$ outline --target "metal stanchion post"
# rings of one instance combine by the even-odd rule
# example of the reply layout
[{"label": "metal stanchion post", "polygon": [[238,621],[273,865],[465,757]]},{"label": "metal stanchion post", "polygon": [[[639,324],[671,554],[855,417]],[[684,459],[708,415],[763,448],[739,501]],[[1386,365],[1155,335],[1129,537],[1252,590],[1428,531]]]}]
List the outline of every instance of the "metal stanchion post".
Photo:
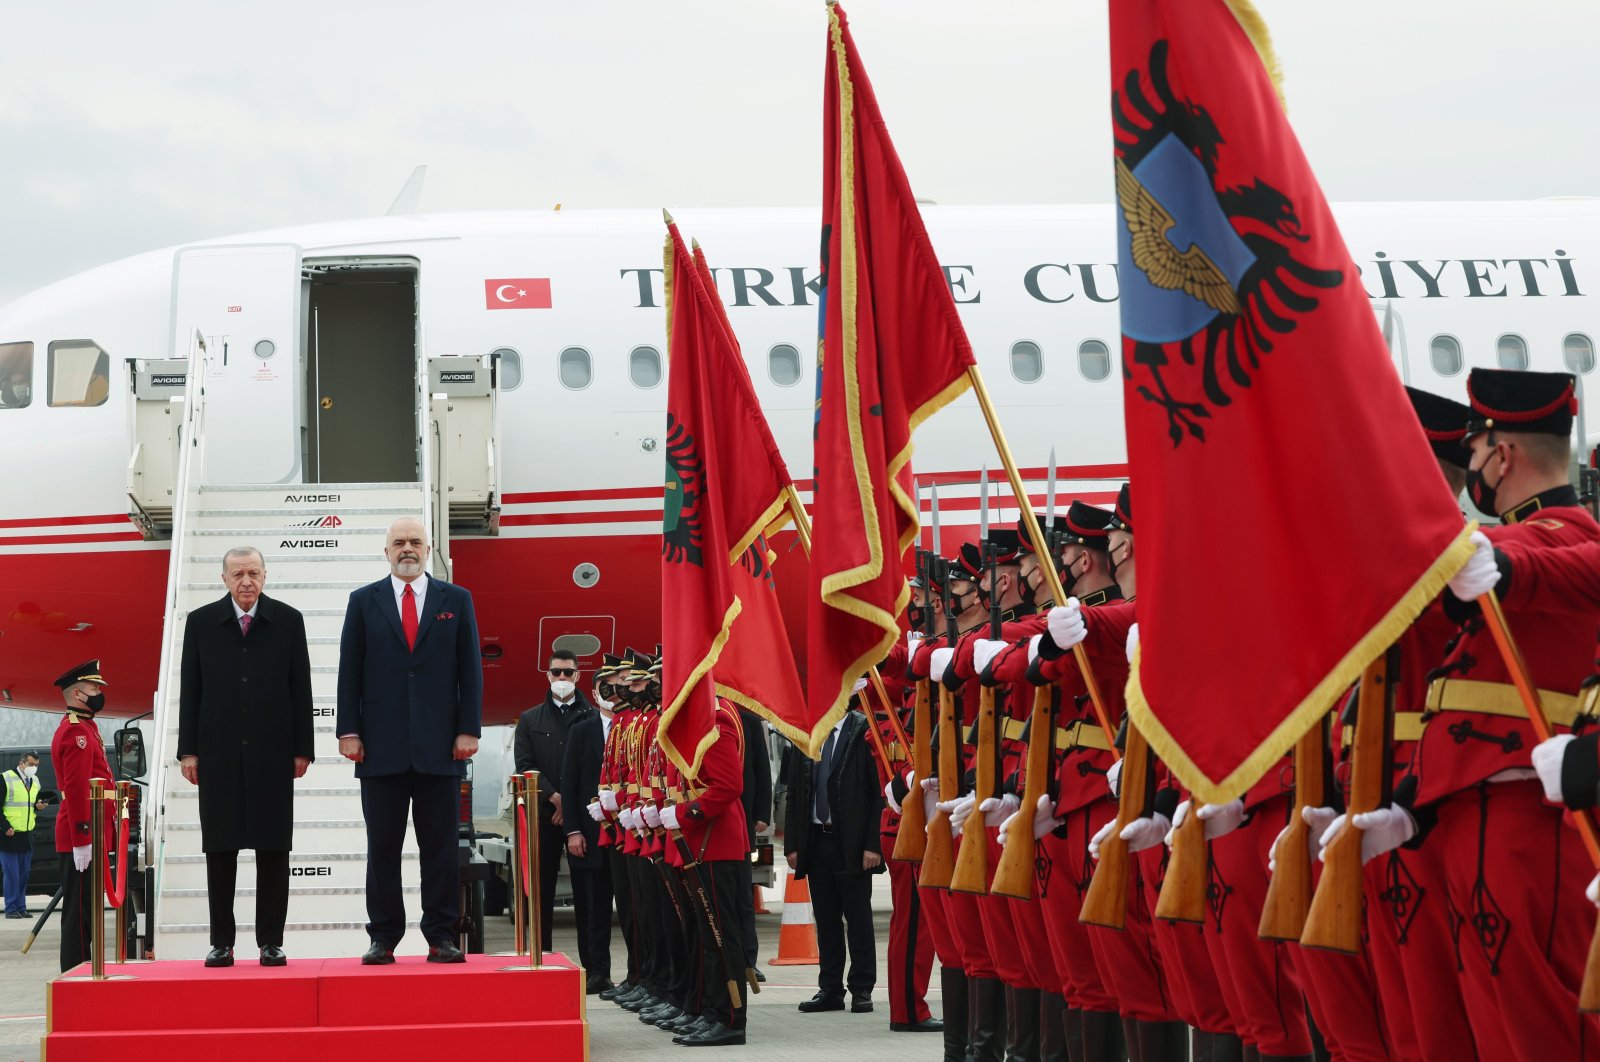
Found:
[{"label": "metal stanchion post", "polygon": [[[129,895],[125,887],[120,905],[116,909],[116,962],[119,966],[127,963],[127,938]],[[116,785],[116,807],[119,838],[126,837],[130,824],[128,806],[130,802],[132,782],[118,781]],[[125,882],[130,875],[128,869],[121,866],[122,862],[131,857],[131,851],[125,855],[119,852],[119,874]]]},{"label": "metal stanchion post", "polygon": [[512,775],[513,804],[513,857],[511,871],[511,902],[514,926],[514,952],[519,956],[524,954],[526,935],[525,918],[526,910],[523,904],[523,875],[524,841],[521,823],[526,818],[525,783],[522,775]]},{"label": "metal stanchion post", "polygon": [[527,799],[529,807],[527,818],[529,826],[527,874],[529,883],[526,900],[528,904],[529,943],[530,969],[539,969],[542,965],[542,897],[538,814],[539,772],[530,770],[524,774]]},{"label": "metal stanchion post", "polygon": [[90,781],[91,793],[91,827],[92,831],[90,885],[93,896],[91,907],[91,969],[93,980],[105,980],[104,943],[104,886],[103,861],[105,857],[103,832],[104,828],[105,780],[93,777]]}]

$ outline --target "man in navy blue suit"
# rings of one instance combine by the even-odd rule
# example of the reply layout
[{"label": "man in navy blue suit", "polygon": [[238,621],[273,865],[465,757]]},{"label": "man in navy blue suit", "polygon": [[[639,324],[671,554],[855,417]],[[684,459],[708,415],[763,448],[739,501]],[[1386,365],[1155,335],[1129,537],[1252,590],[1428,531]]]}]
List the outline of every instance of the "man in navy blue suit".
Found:
[{"label": "man in navy blue suit", "polygon": [[428,577],[425,570],[430,548],[421,520],[403,516],[390,526],[384,551],[392,575],[351,593],[341,640],[336,722],[341,754],[356,763],[368,840],[367,899],[371,944],[361,961],[369,966],[393,963],[393,950],[405,933],[406,916],[399,869],[408,813],[413,817],[420,854],[423,910],[420,929],[429,944],[429,962],[465,962],[455,940],[459,906],[457,847],[458,788],[465,762],[476,753],[481,729],[482,681],[479,641],[471,596],[464,588]]}]

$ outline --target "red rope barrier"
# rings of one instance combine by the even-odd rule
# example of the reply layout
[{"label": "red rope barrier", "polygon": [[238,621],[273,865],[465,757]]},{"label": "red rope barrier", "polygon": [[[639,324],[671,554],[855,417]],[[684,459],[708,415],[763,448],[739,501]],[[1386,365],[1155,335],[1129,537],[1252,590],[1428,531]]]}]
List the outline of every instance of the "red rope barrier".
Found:
[{"label": "red rope barrier", "polygon": [[525,897],[531,895],[529,878],[530,874],[529,845],[530,841],[526,805],[518,805],[518,829],[521,840],[520,867],[523,893]]},{"label": "red rope barrier", "polygon": [[102,852],[103,868],[103,879],[106,883],[106,901],[114,909],[120,908],[124,903],[127,891],[128,837],[129,831],[122,828],[120,818],[113,823],[118,853],[117,869],[114,889],[110,884],[112,877],[109,864],[109,852]]}]

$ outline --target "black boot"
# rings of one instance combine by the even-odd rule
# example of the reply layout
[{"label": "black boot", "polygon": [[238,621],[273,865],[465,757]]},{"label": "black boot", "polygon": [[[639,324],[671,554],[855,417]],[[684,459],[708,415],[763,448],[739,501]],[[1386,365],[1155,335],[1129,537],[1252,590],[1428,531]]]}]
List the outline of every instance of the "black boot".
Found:
[{"label": "black boot", "polygon": [[1081,1014],[1082,1040],[1082,1062],[1122,1062],[1127,1057],[1120,1016],[1114,1012],[1083,1010]]},{"label": "black boot", "polygon": [[943,1062],[965,1062],[968,1025],[968,983],[964,970],[957,968],[941,967],[940,974],[944,1047]]},{"label": "black boot", "polygon": [[1139,1029],[1140,1023],[1132,1017],[1122,1016],[1120,1021],[1128,1062],[1145,1062],[1142,1050],[1143,1046],[1139,1036]]},{"label": "black boot", "polygon": [[1039,1025],[1039,1062],[1076,1062],[1068,1057],[1066,1044],[1066,1027],[1063,1016],[1067,1013],[1065,998],[1056,993],[1045,991],[1040,993]]},{"label": "black boot", "polygon": [[1138,1022],[1139,1055],[1142,1062],[1187,1062],[1189,1055],[1189,1027],[1183,1022]]},{"label": "black boot", "polygon": [[1014,988],[1007,986],[1005,993],[1007,1011],[1004,1062],[1038,1062],[1041,1003],[1041,991],[1037,989]]},{"label": "black boot", "polygon": [[1002,1034],[1005,1017],[1005,987],[999,979],[968,978],[969,996],[968,1033],[965,1057],[971,1062],[1003,1062],[1002,1051],[1003,1045]]},{"label": "black boot", "polygon": [[1084,1032],[1086,1011],[1068,1005],[1063,1009],[1062,1016],[1065,1039],[1065,1048],[1068,1062],[1086,1062]]},{"label": "black boot", "polygon": [[1193,1062],[1244,1062],[1244,1044],[1237,1036],[1225,1033],[1208,1033],[1195,1029],[1193,1033]]}]

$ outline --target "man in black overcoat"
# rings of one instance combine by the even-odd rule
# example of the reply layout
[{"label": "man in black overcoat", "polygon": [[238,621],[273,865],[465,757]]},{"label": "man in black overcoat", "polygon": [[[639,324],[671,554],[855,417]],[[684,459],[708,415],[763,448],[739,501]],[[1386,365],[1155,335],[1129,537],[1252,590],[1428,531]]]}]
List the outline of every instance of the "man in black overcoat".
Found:
[{"label": "man in black overcoat", "polygon": [[232,966],[236,929],[233,906],[239,850],[252,848],[256,854],[256,938],[262,965],[284,966],[283,938],[289,891],[289,855],[292,844],[294,779],[303,775],[314,756],[311,675],[304,621],[300,611],[265,595],[266,565],[259,550],[248,546],[231,549],[223,557],[223,580],[228,596],[192,611],[187,618],[182,651],[178,751],[183,776],[198,787],[202,843],[206,858],[212,947],[204,963],[209,967]]}]

